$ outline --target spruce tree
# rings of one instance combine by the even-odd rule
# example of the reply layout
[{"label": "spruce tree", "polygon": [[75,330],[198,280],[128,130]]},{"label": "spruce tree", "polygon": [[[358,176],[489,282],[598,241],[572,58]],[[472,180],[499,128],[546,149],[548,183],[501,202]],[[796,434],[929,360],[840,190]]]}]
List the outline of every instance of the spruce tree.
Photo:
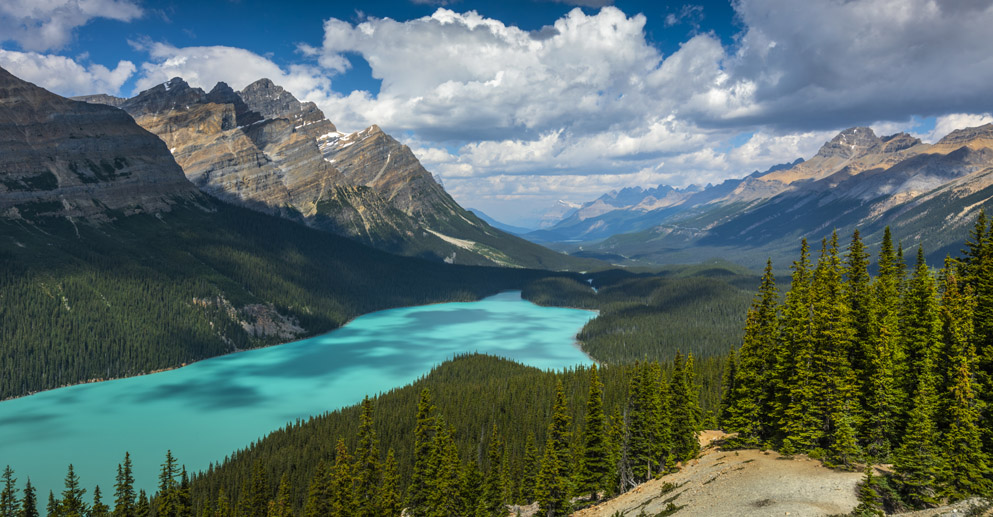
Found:
[{"label": "spruce tree", "polygon": [[[852,240],[847,251],[844,273],[846,279],[844,296],[848,304],[853,335],[853,343],[849,350],[848,360],[851,368],[856,372],[870,372],[870,364],[876,354],[879,330],[876,318],[877,313],[871,285],[871,278],[868,270],[870,261],[869,256],[861,239],[860,233],[857,228],[853,233]],[[857,403],[858,409],[865,408],[874,388],[857,375],[854,378],[858,398]]]},{"label": "spruce tree", "polygon": [[783,434],[783,452],[788,455],[797,452],[808,452],[817,445],[821,432],[820,423],[811,409],[816,402],[818,395],[815,391],[813,367],[814,347],[811,323],[812,295],[811,287],[812,277],[808,243],[804,238],[801,242],[800,258],[792,264],[791,286],[784,303],[781,339],[774,378],[777,386],[777,400],[774,405],[774,413]]},{"label": "spruce tree", "polygon": [[503,444],[495,423],[493,423],[487,456],[489,464],[488,470],[484,478],[477,516],[501,516],[507,512],[503,504],[503,492],[501,463],[503,455]]},{"label": "spruce tree", "polygon": [[564,472],[566,467],[561,463],[554,438],[549,433],[541,463],[536,490],[540,514],[549,517],[569,515],[570,510],[570,497],[567,477]]},{"label": "spruce tree", "polygon": [[536,500],[535,488],[541,461],[533,432],[529,432],[526,438],[523,463],[522,467],[521,490],[521,502],[528,504]]},{"label": "spruce tree", "polygon": [[587,402],[583,434],[583,456],[580,465],[579,481],[576,492],[590,494],[590,500],[596,501],[599,497],[599,492],[607,490],[609,485],[608,478],[610,471],[608,441],[605,416],[603,410],[603,385],[599,379],[596,364],[590,368],[590,386]]},{"label": "spruce tree", "polygon": [[58,504],[59,512],[62,517],[85,517],[89,510],[88,506],[83,499],[86,490],[80,487],[80,482],[79,478],[74,471],[73,465],[69,463],[67,474],[65,478],[65,488],[62,493],[62,496]]},{"label": "spruce tree", "polygon": [[773,433],[769,422],[774,402],[770,389],[778,339],[778,294],[770,260],[761,279],[759,291],[746,315],[745,332],[739,354],[735,382],[734,405],[729,408],[730,416],[725,424],[727,431],[737,433],[735,441],[738,446],[758,446]]},{"label": "spruce tree", "polygon": [[937,504],[937,480],[941,469],[940,458],[941,454],[937,446],[938,433],[934,421],[936,398],[934,393],[936,380],[932,370],[930,353],[921,360],[922,371],[916,376],[919,386],[915,389],[914,403],[909,415],[907,428],[904,434],[902,443],[896,453],[893,465],[903,494],[903,500],[917,509]]},{"label": "spruce tree", "polygon": [[182,466],[180,476],[180,481],[177,487],[176,496],[176,509],[178,517],[193,517],[193,508],[189,478],[185,466]]},{"label": "spruce tree", "polygon": [[877,330],[873,340],[873,348],[868,351],[869,355],[864,374],[864,389],[865,419],[860,435],[865,444],[865,451],[868,456],[878,461],[884,461],[889,458],[898,428],[894,423],[899,397],[894,370],[895,354],[899,346],[900,304],[900,280],[898,276],[897,258],[893,247],[890,229],[886,226],[879,256],[879,275],[872,285],[874,320]]},{"label": "spruce tree", "polygon": [[289,482],[288,474],[284,473],[281,478],[277,490],[276,498],[270,506],[270,510],[266,517],[294,517],[291,490]]},{"label": "spruce tree", "polygon": [[476,515],[482,497],[483,475],[476,460],[470,461],[462,468],[458,485],[458,496],[454,515],[461,515],[472,516]]},{"label": "spruce tree", "polygon": [[630,469],[633,477],[632,482],[639,483],[650,479],[654,473],[658,473],[661,456],[661,439],[659,431],[663,425],[660,398],[660,381],[656,377],[657,372],[648,363],[641,365],[635,365],[629,386],[628,399],[628,418],[626,442],[626,462]]},{"label": "spruce tree", "polygon": [[399,517],[401,513],[400,484],[400,477],[397,464],[393,450],[389,448],[382,470],[382,483],[380,488],[379,505],[383,516],[392,517]]},{"label": "spruce tree", "polygon": [[89,517],[108,517],[110,514],[110,507],[102,502],[102,495],[98,484],[94,489],[93,496],[93,503],[89,513]]},{"label": "spruce tree", "polygon": [[907,428],[909,415],[916,403],[916,390],[921,384],[918,378],[925,369],[925,363],[929,368],[936,362],[940,339],[940,328],[936,284],[924,260],[923,248],[918,248],[917,263],[912,276],[907,283],[903,298],[902,309],[901,329],[899,382],[904,399],[902,410],[901,428]]},{"label": "spruce tree", "polygon": [[135,517],[135,497],[134,482],[132,462],[129,453],[126,451],[123,464],[118,464],[116,480],[115,481],[115,493],[113,513],[114,517]]},{"label": "spruce tree", "polygon": [[378,500],[378,489],[381,477],[378,448],[378,442],[373,426],[373,409],[371,400],[366,396],[362,403],[358,438],[359,442],[355,452],[355,468],[354,472],[355,500],[356,508],[354,514],[359,517],[375,517],[379,515]]},{"label": "spruce tree", "polygon": [[0,517],[16,517],[20,512],[20,501],[18,497],[16,485],[17,480],[14,476],[14,472],[8,464],[3,471],[2,478],[3,487],[0,491]]},{"label": "spruce tree", "polygon": [[434,476],[431,466],[435,453],[433,448],[436,429],[434,415],[433,417],[434,408],[431,403],[429,390],[425,388],[421,393],[416,416],[416,425],[414,431],[414,445],[413,466],[407,491],[406,508],[410,517],[419,517],[424,514],[425,509],[431,488],[431,481]]},{"label": "spruce tree", "polygon": [[136,517],[149,517],[151,514],[150,502],[149,501],[147,495],[144,490],[139,490],[139,492],[136,504],[135,511]]},{"label": "spruce tree", "polygon": [[[218,491],[216,510],[215,517],[234,517],[229,499],[223,486],[221,486]],[[139,497],[139,501],[143,498],[143,494]]]},{"label": "spruce tree", "polygon": [[353,467],[353,462],[343,439],[339,438],[336,444],[335,462],[329,474],[324,475],[323,487],[323,497],[317,499],[317,507],[326,513],[314,515],[328,515],[334,517],[347,517],[356,505],[354,490],[354,470],[357,466]]},{"label": "spruce tree", "polygon": [[[252,463],[251,476],[245,480],[238,502],[238,517],[266,517],[270,495],[270,487],[265,465],[259,459]],[[174,490],[174,507],[179,511],[178,490]]]},{"label": "spruce tree", "polygon": [[60,503],[54,496],[53,492],[50,489],[50,491],[46,508],[48,517],[61,517],[61,510]]},{"label": "spruce tree", "polygon": [[[324,517],[332,514],[331,505],[331,475],[326,461],[321,461],[317,465],[312,474],[308,487],[307,497],[304,507],[304,517]],[[339,443],[343,448],[344,442],[339,439]],[[348,491],[350,494],[351,488],[349,485]],[[220,507],[220,501],[218,507],[218,514]]]},{"label": "spruce tree", "polygon": [[21,501],[18,517],[41,517],[36,505],[38,504],[36,490],[31,483],[30,478],[27,479],[23,493],[23,497]]},{"label": "spruce tree", "polygon": [[454,437],[456,431],[445,424],[440,415],[436,421],[437,429],[434,448],[435,453],[434,468],[435,478],[432,484],[433,488],[430,495],[427,514],[431,517],[446,517],[452,515],[458,515],[462,500],[460,492],[462,473],[461,463]]},{"label": "spruce tree", "polygon": [[[176,478],[178,474],[178,470],[175,459],[171,453],[171,450],[167,450],[165,461],[161,466],[159,477],[159,488],[157,498],[158,502],[156,516],[159,517],[176,517],[179,511],[177,497],[177,483]],[[245,513],[246,517],[253,514]]]},{"label": "spruce tree", "polygon": [[947,369],[945,373],[946,385],[939,404],[941,411],[940,421],[945,432],[941,438],[942,470],[939,476],[940,484],[940,494],[946,499],[957,500],[980,494],[988,494],[991,488],[990,481],[991,474],[989,458],[982,448],[982,437],[980,429],[980,415],[975,390],[975,370],[977,361],[974,346],[971,340],[973,333],[973,301],[971,295],[961,292],[956,273],[947,261],[944,273],[940,314]]},{"label": "spruce tree", "polygon": [[670,390],[672,405],[671,414],[673,451],[676,460],[683,461],[696,457],[700,450],[699,437],[700,411],[698,403],[698,394],[694,379],[694,368],[692,355],[688,355],[685,361],[678,350],[673,363],[673,373],[670,383]]},{"label": "spruce tree", "polygon": [[720,407],[718,415],[718,423],[721,429],[726,429],[726,425],[730,418],[730,408],[734,406],[735,402],[734,396],[736,383],[737,371],[737,361],[735,349],[732,348],[728,353],[722,373],[722,377],[720,397]]}]

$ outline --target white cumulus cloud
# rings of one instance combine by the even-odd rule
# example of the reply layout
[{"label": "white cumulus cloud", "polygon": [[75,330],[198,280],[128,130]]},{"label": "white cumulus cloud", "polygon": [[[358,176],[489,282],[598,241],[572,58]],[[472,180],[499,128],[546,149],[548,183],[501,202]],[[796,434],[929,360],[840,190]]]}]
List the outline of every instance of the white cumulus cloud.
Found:
[{"label": "white cumulus cloud", "polygon": [[26,51],[43,51],[62,48],[72,39],[74,30],[96,18],[104,18],[128,22],[143,16],[143,10],[137,3],[130,0],[4,0],[0,5],[0,41],[15,41]]},{"label": "white cumulus cloud", "polygon": [[82,65],[74,60],[63,56],[30,52],[19,52],[0,49],[0,65],[16,76],[63,96],[70,96],[100,93],[119,94],[121,87],[134,73],[136,68],[131,61],[120,61],[114,69],[98,64]]}]

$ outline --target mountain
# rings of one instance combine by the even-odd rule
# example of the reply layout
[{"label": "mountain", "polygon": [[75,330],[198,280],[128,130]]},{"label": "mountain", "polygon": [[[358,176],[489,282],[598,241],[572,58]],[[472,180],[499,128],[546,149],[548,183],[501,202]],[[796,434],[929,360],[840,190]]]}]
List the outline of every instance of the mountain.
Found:
[{"label": "mountain", "polygon": [[[190,181],[210,195],[265,213],[276,215],[355,240],[392,253],[462,264],[567,269],[588,269],[592,263],[564,255],[500,231],[460,207],[408,149],[375,125],[351,134],[340,133],[313,102],[300,102],[289,92],[267,79],[260,79],[238,92],[220,82],[209,93],[194,87],[177,77],[118,104],[142,126],[163,139]],[[102,102],[104,97],[90,97],[84,100]]]},{"label": "mountain", "polygon": [[947,253],[958,254],[957,236],[963,234],[981,209],[993,207],[993,123],[954,131],[932,146],[904,133],[878,138],[870,128],[858,127],[847,129],[822,146],[818,153],[807,161],[763,175],[746,177],[727,191],[703,203],[692,204],[692,199],[650,228],[631,233],[614,235],[598,243],[582,245],[584,256],[608,255],[647,262],[682,262],[723,256],[755,268],[769,257],[783,263],[794,254],[801,236],[817,242],[836,228],[843,236],[858,227],[869,245],[879,244],[884,227],[889,226],[907,249],[922,244],[930,253],[929,260],[940,262]]},{"label": "mountain", "polygon": [[125,214],[166,212],[177,200],[193,198],[196,191],[188,182],[161,140],[136,125],[126,113],[110,107],[72,101],[58,96],[19,79],[0,67],[0,154],[3,158],[0,168],[0,214],[9,219],[21,219],[35,213],[106,220]]},{"label": "mountain", "polygon": [[[288,220],[226,203],[202,193],[188,180],[162,140],[146,130],[120,109],[64,99],[0,70],[0,309],[0,349],[4,374],[0,379],[0,399],[75,383],[147,373],[238,350],[279,343],[332,330],[360,314],[397,306],[474,299],[506,289],[518,289],[550,273],[521,269],[457,266],[395,255]],[[229,112],[237,119],[237,111],[208,106],[197,112],[207,132]]]}]

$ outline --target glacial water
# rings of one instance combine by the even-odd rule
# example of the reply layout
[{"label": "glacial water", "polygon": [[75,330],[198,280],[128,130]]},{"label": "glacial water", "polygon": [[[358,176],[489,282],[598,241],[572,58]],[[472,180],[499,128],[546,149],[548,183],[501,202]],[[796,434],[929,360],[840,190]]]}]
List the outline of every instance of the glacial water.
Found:
[{"label": "glacial water", "polygon": [[575,335],[595,313],[573,309],[540,307],[521,299],[519,292],[506,292],[477,302],[440,304],[393,309],[365,315],[328,334],[286,344],[209,359],[179,369],[125,379],[67,387],[0,403],[0,466],[11,464],[21,487],[29,475],[43,509],[50,488],[58,497],[69,462],[81,478],[89,498],[98,483],[106,501],[112,500],[115,469],[128,450],[135,464],[136,486],[153,492],[158,470],[168,448],[192,472],[200,470],[287,423],[359,402],[365,394],[373,395],[412,382],[438,364],[460,353],[477,352],[501,356],[535,367],[553,369],[591,362],[575,345]]}]

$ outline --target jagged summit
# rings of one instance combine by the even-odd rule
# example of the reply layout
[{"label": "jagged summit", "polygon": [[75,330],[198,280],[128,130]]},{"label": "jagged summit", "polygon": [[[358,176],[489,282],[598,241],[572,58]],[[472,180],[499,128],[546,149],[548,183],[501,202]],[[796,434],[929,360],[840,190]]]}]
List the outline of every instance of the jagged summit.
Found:
[{"label": "jagged summit", "polygon": [[831,140],[823,145],[816,156],[821,158],[840,157],[848,159],[863,155],[881,144],[881,140],[877,137],[872,129],[867,127],[853,127],[843,131],[837,135]]},{"label": "jagged summit", "polygon": [[176,77],[166,82],[155,86],[122,103],[119,107],[136,117],[147,114],[165,112],[177,109],[184,109],[202,102],[206,95],[202,89],[192,87],[183,79]]}]

